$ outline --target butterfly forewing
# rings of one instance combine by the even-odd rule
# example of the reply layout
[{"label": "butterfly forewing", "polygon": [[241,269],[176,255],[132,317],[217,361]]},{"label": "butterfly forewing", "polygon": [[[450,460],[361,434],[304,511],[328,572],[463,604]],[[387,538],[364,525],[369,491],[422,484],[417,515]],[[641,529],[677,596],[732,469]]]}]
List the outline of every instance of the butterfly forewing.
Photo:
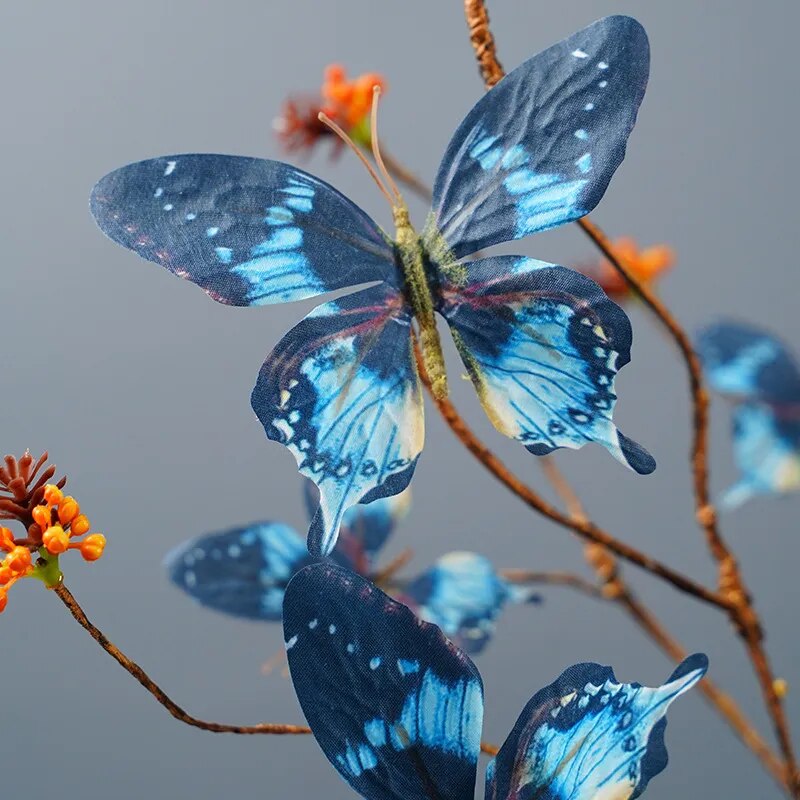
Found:
[{"label": "butterfly forewing", "polygon": [[736,463],[741,473],[739,481],[721,496],[720,505],[728,510],[737,507],[754,496],[766,494],[777,494],[800,490],[800,416],[796,413],[774,410],[770,406],[754,402],[745,402],[735,408],[732,426],[733,446]]},{"label": "butterfly forewing", "polygon": [[199,285],[216,301],[241,306],[269,304],[297,300],[375,280],[398,281],[392,247],[372,220],[346,197],[320,179],[280,162],[235,156],[200,154],[185,154],[152,159],[128,165],[100,179],[91,196],[91,210],[101,230],[117,243]]},{"label": "butterfly forewing", "polygon": [[800,408],[800,370],[794,357],[786,345],[773,335],[750,325],[732,321],[718,323],[705,328],[697,337],[696,344],[709,384],[718,392],[742,399],[757,400],[773,404],[795,404]]},{"label": "butterfly forewing", "polygon": [[454,134],[440,166],[434,186],[433,211],[424,237],[432,258],[445,268],[448,261],[504,241],[509,241],[580,218],[596,206],[624,155],[627,141],[645,90],[649,69],[649,47],[645,31],[634,19],[613,15],[599,21],[531,58],[506,76],[475,105]]},{"label": "butterfly forewing", "polygon": [[265,362],[252,395],[252,404],[269,438],[284,444],[294,455],[301,473],[315,482],[320,491],[320,503],[309,532],[308,548],[314,556],[325,556],[333,549],[345,511],[353,505],[397,494],[409,485],[423,442],[423,415],[421,389],[412,352],[409,308],[398,292],[383,284],[319,306],[285,336]]},{"label": "butterfly forewing", "polygon": [[291,677],[306,718],[322,750],[344,779],[366,800],[465,800],[473,797],[483,709],[481,678],[472,662],[448,642],[438,628],[418,620],[408,608],[396,602],[361,577],[330,564],[319,563],[299,572],[287,589],[284,607],[284,629]]},{"label": "butterfly forewing", "polygon": [[293,574],[311,560],[303,540],[294,529],[282,523],[264,522],[199,537],[184,543],[172,551],[164,561],[171,581],[201,605],[236,617],[271,621],[280,620],[284,590]]},{"label": "butterfly forewing", "polygon": [[697,683],[707,671],[707,659],[702,655],[693,655],[680,664],[664,685],[654,688],[618,683],[611,668],[590,663],[578,664],[569,668],[554,682],[537,693],[526,706],[497,756],[487,769],[486,800],[538,800],[543,798],[578,800],[632,800],[643,793],[649,781],[666,767],[667,757],[664,739],[668,706],[680,695]]},{"label": "butterfly forewing", "polygon": [[500,432],[519,441],[531,452],[541,456],[561,447],[578,448],[592,441],[603,445],[620,461],[643,475],[653,471],[656,463],[645,449],[619,432],[612,419],[616,398],[614,387],[615,374],[629,361],[632,336],[629,320],[622,309],[607,298],[596,282],[571,270],[522,257],[500,256],[466,263],[467,283],[455,286],[443,284],[440,312],[445,316],[486,413]]}]

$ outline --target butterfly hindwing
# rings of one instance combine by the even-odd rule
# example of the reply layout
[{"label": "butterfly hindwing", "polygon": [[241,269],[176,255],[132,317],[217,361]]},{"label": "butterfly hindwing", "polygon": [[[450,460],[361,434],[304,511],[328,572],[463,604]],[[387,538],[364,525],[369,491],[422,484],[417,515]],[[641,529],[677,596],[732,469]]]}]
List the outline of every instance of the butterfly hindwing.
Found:
[{"label": "butterfly hindwing", "polygon": [[344,513],[354,504],[396,495],[409,485],[423,442],[423,417],[421,389],[411,348],[410,311],[399,293],[383,284],[317,307],[282,339],[264,364],[252,395],[252,404],[269,438],[286,445],[297,460],[299,471],[314,482],[320,490],[320,503],[309,530],[309,550],[315,556],[328,555],[335,545]]},{"label": "butterfly hindwing", "polygon": [[439,558],[431,567],[416,578],[404,589],[400,598],[423,619],[437,625],[458,647],[471,654],[481,653],[493,634],[497,618],[507,602],[537,602],[540,597],[526,588],[512,586],[500,577],[488,559],[472,552],[453,552]]},{"label": "butterfly hindwing", "polygon": [[457,346],[483,406],[498,431],[521,442],[531,452],[541,456],[561,447],[578,448],[593,440],[605,446],[619,461],[643,475],[652,472],[656,464],[650,453],[618,431],[612,420],[615,403],[614,382],[616,374],[630,359],[632,332],[626,313],[611,301],[594,281],[569,269],[522,257],[501,256],[464,263],[465,279],[460,285],[443,284],[439,308],[450,325]]},{"label": "butterfly hindwing", "polygon": [[650,779],[663,770],[667,762],[664,734],[668,705],[702,678],[707,668],[707,657],[697,654],[683,661],[664,685],[654,688],[618,683],[611,668],[589,663],[577,664],[568,669],[554,682],[537,693],[526,706],[497,756],[487,768],[486,800],[563,800],[596,800],[607,797],[616,800],[632,800],[643,793]]},{"label": "butterfly hindwing", "polygon": [[293,528],[281,523],[262,522],[200,537],[181,544],[166,557],[165,566],[171,581],[203,606],[240,618],[275,621],[280,620],[284,590],[293,574],[310,560],[304,541]]},{"label": "butterfly hindwing", "polygon": [[425,235],[428,251],[441,264],[503,241],[509,241],[580,218],[595,208],[624,155],[628,136],[633,127],[649,74],[649,45],[641,24],[626,16],[611,16],[600,20],[533,57],[507,75],[475,105],[458,128],[447,149],[435,181],[432,214]]},{"label": "butterfly hindwing", "polygon": [[[408,488],[398,494],[378,499],[368,504],[358,504],[351,507],[344,514],[335,552],[348,557],[350,564],[345,564],[341,557],[337,562],[366,576],[374,566],[374,563],[397,524],[408,512],[412,491]],[[305,483],[304,497],[309,514],[313,517],[319,505],[319,493],[314,483],[308,479]]]},{"label": "butterfly hindwing", "polygon": [[359,576],[328,563],[319,563],[300,571],[287,587],[284,608],[284,631],[292,680],[307,721],[326,756],[355,791],[368,800],[462,800],[473,796],[483,711],[482,683],[477,669],[465,655],[453,647],[435,626],[419,621],[411,611]]},{"label": "butterfly hindwing", "polygon": [[733,416],[733,444],[735,459],[741,474],[739,481],[725,492],[720,500],[720,506],[731,510],[755,496],[766,494],[779,494],[800,490],[800,415],[783,409],[774,409],[767,405],[748,401],[737,406]]},{"label": "butterfly hindwing", "polygon": [[245,157],[207,154],[183,154],[132,163],[107,175],[96,184],[91,195],[91,210],[101,230],[115,242],[199,285],[214,299],[227,304],[246,306],[292,301],[375,280],[395,281],[394,251],[374,222],[359,208],[330,185],[302,171],[280,162]]},{"label": "butterfly hindwing", "polygon": [[734,321],[723,321],[707,327],[696,336],[696,346],[710,385],[717,391],[740,399],[757,400],[773,404],[800,404],[800,369],[793,355],[783,342],[769,333],[754,326]]}]

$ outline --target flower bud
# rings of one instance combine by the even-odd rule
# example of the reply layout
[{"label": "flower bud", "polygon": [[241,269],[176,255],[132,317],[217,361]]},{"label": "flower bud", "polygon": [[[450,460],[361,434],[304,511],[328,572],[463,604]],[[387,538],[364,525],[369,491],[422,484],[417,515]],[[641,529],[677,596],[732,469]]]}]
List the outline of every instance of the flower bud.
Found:
[{"label": "flower bud", "polygon": [[53,525],[44,532],[42,539],[43,544],[50,554],[57,555],[63,553],[68,549],[69,543],[69,536],[60,525]]}]

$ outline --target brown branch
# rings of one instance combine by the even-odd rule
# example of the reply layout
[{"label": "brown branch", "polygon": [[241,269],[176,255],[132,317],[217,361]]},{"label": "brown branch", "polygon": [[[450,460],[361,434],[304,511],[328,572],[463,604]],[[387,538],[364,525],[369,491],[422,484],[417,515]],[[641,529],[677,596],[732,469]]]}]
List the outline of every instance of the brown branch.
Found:
[{"label": "brown branch", "polygon": [[390,580],[393,576],[410,562],[413,557],[414,553],[411,548],[407,548],[400,553],[386,565],[370,576],[370,580],[377,585],[380,586]]},{"label": "brown branch", "polygon": [[488,12],[483,0],[465,0],[465,14],[470,36],[470,40],[474,49],[483,81],[486,87],[490,88],[502,79],[505,73],[497,58],[494,38],[490,29]]},{"label": "brown branch", "polygon": [[381,145],[381,153],[384,164],[393,178],[402,183],[421,199],[429,204],[432,200],[433,195],[430,187],[393,157],[386,152],[383,145]]},{"label": "brown branch", "polygon": [[[775,689],[775,680],[763,643],[762,627],[735,558],[718,530],[715,509],[710,500],[707,458],[708,422],[708,396],[705,388],[700,364],[687,335],[657,296],[631,276],[616,256],[608,238],[592,221],[585,217],[577,222],[609,261],[665,327],[679,348],[688,372],[693,408],[693,440],[691,454],[697,520],[704,531],[709,549],[719,567],[719,588],[724,597],[730,618],[743,641],[753,664],[784,760],[790,791],[794,797],[800,798],[800,779],[784,707]],[[465,0],[465,12],[474,50],[487,90],[505,75],[497,57],[484,0]]]},{"label": "brown branch", "polygon": [[[110,656],[141,684],[172,716],[184,724],[214,733],[231,733],[243,735],[268,734],[277,735],[294,735],[311,734],[311,729],[305,726],[277,723],[261,723],[249,726],[233,725],[205,721],[190,715],[169,697],[147,674],[141,667],[129,658],[102,633],[88,618],[80,605],[64,584],[53,589],[74,618]],[[481,752],[494,756],[500,750],[497,746],[487,742],[481,742]]]},{"label": "brown branch", "polygon": [[62,584],[54,590],[76,620],[109,655],[131,675],[177,720],[193,727],[216,733],[255,734],[272,734],[276,735],[299,734],[310,734],[311,730],[304,726],[276,723],[261,723],[249,726],[231,725],[204,721],[190,715],[172,700],[147,674],[141,667],[130,659],[117,647],[90,621],[81,607],[66,586]]},{"label": "brown branch", "polygon": [[501,577],[513,584],[539,584],[559,586],[566,586],[596,599],[604,599],[602,588],[576,574],[562,571],[535,571],[513,568],[507,568],[498,570]]},{"label": "brown branch", "polygon": [[[586,540],[606,547],[617,555],[671,584],[677,589],[711,605],[728,610],[730,601],[630,545],[618,540],[592,522],[573,519],[547,502],[509,470],[497,456],[477,438],[462,418],[449,399],[434,399],[437,408],[448,425],[462,443],[483,465],[493,475],[531,508],[563,527],[570,529]],[[427,385],[427,378],[420,354],[415,346],[417,365],[421,379]]]}]

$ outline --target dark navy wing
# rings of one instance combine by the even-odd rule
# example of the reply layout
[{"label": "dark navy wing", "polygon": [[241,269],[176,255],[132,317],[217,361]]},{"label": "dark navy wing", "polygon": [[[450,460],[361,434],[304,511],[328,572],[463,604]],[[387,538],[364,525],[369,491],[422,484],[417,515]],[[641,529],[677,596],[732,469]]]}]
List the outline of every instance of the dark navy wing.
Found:
[{"label": "dark navy wing", "polygon": [[317,307],[282,339],[263,366],[252,395],[252,404],[269,438],[284,444],[296,458],[299,471],[320,487],[320,504],[312,522],[307,543],[313,556],[328,555],[335,545],[343,516],[349,507],[397,494],[409,485],[423,442],[423,413],[421,389],[411,348],[410,311],[400,295],[384,283]]},{"label": "dark navy wing", "polygon": [[[411,489],[407,488],[399,494],[378,499],[366,505],[360,504],[350,507],[344,514],[337,544],[334,552],[346,556],[350,563],[345,565],[340,557],[339,562],[367,577],[372,570],[376,558],[385,545],[395,526],[408,512],[411,499]],[[313,517],[319,504],[319,493],[312,481],[306,481],[305,497],[309,514]]]},{"label": "dark navy wing", "polygon": [[170,580],[203,606],[240,618],[272,621],[281,619],[284,590],[293,574],[311,560],[303,540],[293,528],[281,523],[263,522],[200,537],[181,544],[166,557],[165,564]]},{"label": "dark navy wing", "polygon": [[675,699],[697,683],[707,671],[707,658],[702,655],[693,655],[682,662],[664,685],[654,688],[618,683],[611,668],[585,662],[570,667],[554,682],[537,693],[526,706],[497,756],[487,768],[486,800],[597,800],[601,798],[632,800],[643,793],[649,781],[666,767],[667,759],[664,737],[667,709]]},{"label": "dark navy wing", "polygon": [[720,506],[729,509],[737,507],[753,497],[766,494],[782,494],[800,490],[800,409],[784,407],[777,409],[758,403],[743,403],[735,409],[733,419],[733,444],[735,459],[741,474],[738,482],[725,491],[720,500]]},{"label": "dark navy wing", "polygon": [[434,184],[433,211],[424,236],[430,255],[444,267],[453,256],[457,258],[503,241],[509,241],[580,218],[595,208],[625,153],[627,139],[633,127],[649,74],[649,45],[642,25],[627,16],[611,16],[600,20],[531,58],[506,76],[475,105],[458,128],[445,153]]},{"label": "dark navy wing", "polygon": [[300,571],[287,587],[284,608],[284,629],[291,677],[306,718],[325,755],[355,791],[368,800],[463,800],[473,797],[482,726],[483,696],[480,675],[470,660],[448,642],[438,628],[418,620],[410,610],[396,602],[361,577],[333,565],[320,563]]},{"label": "dark navy wing", "polygon": [[440,558],[428,569],[411,582],[403,591],[400,599],[414,610],[422,619],[435,624],[460,648],[471,654],[482,652],[494,632],[497,617],[508,602],[539,602],[540,596],[528,588],[511,585],[503,579],[485,557],[469,552],[451,552]]},{"label": "dark navy wing", "polygon": [[90,209],[102,231],[117,243],[199,285],[213,300],[242,307],[297,300],[375,280],[396,281],[393,250],[374,222],[363,211],[327,183],[281,162],[236,156],[187,154],[152,159],[125,166],[103,177],[92,190]]},{"label": "dark navy wing", "polygon": [[611,301],[594,281],[571,270],[522,257],[500,256],[458,265],[465,273],[461,285],[443,284],[439,309],[450,325],[456,343],[487,415],[500,432],[519,441],[531,452],[540,456],[562,447],[578,448],[591,441],[602,444],[622,463],[643,475],[655,470],[655,459],[642,447],[619,432],[611,419],[617,399],[614,389],[615,374],[630,360],[632,330],[625,312]]},{"label": "dark navy wing", "polygon": [[800,368],[788,347],[775,336],[754,326],[732,321],[724,321],[704,328],[696,338],[696,346],[709,383],[716,391],[742,399],[757,400],[773,404],[800,404]]}]

